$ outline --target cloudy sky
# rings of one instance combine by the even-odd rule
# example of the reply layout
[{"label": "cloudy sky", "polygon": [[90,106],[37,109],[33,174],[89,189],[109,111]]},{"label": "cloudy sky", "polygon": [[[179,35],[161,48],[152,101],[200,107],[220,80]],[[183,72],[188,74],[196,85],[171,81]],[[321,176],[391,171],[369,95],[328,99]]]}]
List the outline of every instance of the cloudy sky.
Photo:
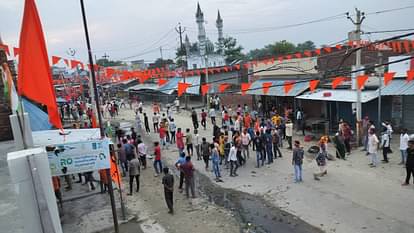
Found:
[{"label": "cloudy sky", "polygon": [[[280,40],[286,40],[296,43],[311,40],[318,45],[335,43],[346,38],[348,32],[354,28],[353,24],[347,19],[344,13],[349,12],[353,15],[355,6],[369,14],[363,24],[363,31],[373,31],[414,28],[414,8],[383,13],[375,12],[414,5],[414,1],[409,0],[276,0],[199,0],[200,4],[205,16],[207,36],[214,41],[218,40],[215,24],[218,8],[224,21],[224,34],[236,38],[246,51]],[[196,0],[85,0],[92,47],[98,57],[106,53],[113,59],[143,59],[151,61],[161,56],[159,47],[162,47],[164,58],[174,58],[174,50],[179,44],[179,38],[174,29],[180,21],[191,40],[195,41],[197,37],[197,26],[195,22]],[[67,51],[70,47],[76,50],[76,58],[87,62],[86,48],[81,17],[79,0],[36,0],[46,38],[49,55],[68,57]],[[23,9],[24,0],[0,0],[0,34],[4,43],[14,46],[18,45]],[[331,20],[294,27],[282,27],[288,25],[326,18],[332,16]],[[367,39],[376,39],[390,37],[399,33],[382,33],[363,37]]]}]

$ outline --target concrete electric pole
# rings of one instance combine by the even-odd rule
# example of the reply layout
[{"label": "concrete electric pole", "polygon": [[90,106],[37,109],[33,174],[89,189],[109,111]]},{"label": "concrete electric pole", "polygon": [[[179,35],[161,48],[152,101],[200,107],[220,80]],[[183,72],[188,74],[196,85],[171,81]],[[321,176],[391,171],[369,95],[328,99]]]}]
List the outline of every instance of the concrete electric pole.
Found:
[{"label": "concrete electric pole", "polygon": [[[356,128],[357,146],[361,146],[361,122],[362,114],[361,93],[361,89],[358,88],[356,77],[359,75],[357,74],[355,76],[354,85],[354,89],[355,89],[357,93],[356,110]],[[358,49],[361,45],[361,25],[363,21],[365,18],[365,14],[359,10],[360,9],[355,8],[356,13],[356,17],[354,21],[349,14],[347,14],[347,18],[356,26],[356,30],[355,31],[351,33],[350,39],[354,40]],[[356,50],[356,60],[355,69],[357,70],[361,68],[361,49]],[[359,72],[357,73],[362,73],[363,72]]]},{"label": "concrete electric pole", "polygon": [[[187,61],[187,56],[186,51],[183,45],[182,34],[186,31],[184,30],[186,29],[181,27],[181,23],[180,22],[178,28],[176,28],[177,33],[179,33],[180,41],[180,50],[183,51],[184,51],[185,55],[184,54],[185,60],[185,61],[182,66],[182,72],[186,71],[187,69],[186,65]],[[187,95],[188,94],[184,93],[185,105],[185,109],[188,109],[188,102]],[[183,75],[183,79],[184,83],[186,83],[186,79],[185,75]]]}]

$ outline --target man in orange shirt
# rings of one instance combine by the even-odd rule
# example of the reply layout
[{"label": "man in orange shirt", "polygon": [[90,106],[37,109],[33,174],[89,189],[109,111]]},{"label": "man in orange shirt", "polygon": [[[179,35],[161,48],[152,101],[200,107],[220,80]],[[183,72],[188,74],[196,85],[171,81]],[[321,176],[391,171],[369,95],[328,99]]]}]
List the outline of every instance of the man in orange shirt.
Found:
[{"label": "man in orange shirt", "polygon": [[244,121],[243,124],[244,122],[244,127],[247,129],[251,127],[251,118],[250,114],[246,112],[243,120]]}]

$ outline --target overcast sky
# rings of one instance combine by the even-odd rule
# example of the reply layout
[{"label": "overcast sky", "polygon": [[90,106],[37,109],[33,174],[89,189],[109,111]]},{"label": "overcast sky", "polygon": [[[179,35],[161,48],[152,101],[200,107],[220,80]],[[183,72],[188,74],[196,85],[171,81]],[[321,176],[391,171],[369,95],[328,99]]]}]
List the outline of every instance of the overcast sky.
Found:
[{"label": "overcast sky", "polygon": [[[347,19],[345,15],[334,20],[294,27],[262,32],[261,28],[275,27],[304,22],[338,15],[347,12],[354,13],[355,6],[367,13],[414,5],[414,1],[410,0],[278,0],[199,0],[206,22],[207,36],[213,41],[217,41],[217,33],[215,25],[216,15],[219,8],[224,22],[224,34],[236,38],[245,49],[246,53],[249,49],[260,48],[267,44],[281,40],[286,40],[297,43],[312,39],[318,46],[344,40],[347,36],[347,32],[354,28],[353,24]],[[98,57],[106,53],[113,59],[121,59],[136,56],[128,60],[138,59],[153,60],[161,56],[159,48],[162,45],[164,58],[174,58],[174,50],[179,44],[179,38],[174,29],[180,21],[191,41],[195,41],[197,37],[197,25],[195,21],[197,0],[85,0],[92,47]],[[36,0],[46,38],[49,55],[69,57],[65,52],[70,48],[74,48],[76,52],[76,58],[86,62],[86,46],[81,17],[79,0]],[[0,0],[0,34],[4,43],[17,47],[22,18],[24,0]],[[363,30],[368,31],[414,28],[414,8],[379,14],[369,14],[363,24]],[[399,33],[373,34],[370,39],[376,39],[389,37]]]}]

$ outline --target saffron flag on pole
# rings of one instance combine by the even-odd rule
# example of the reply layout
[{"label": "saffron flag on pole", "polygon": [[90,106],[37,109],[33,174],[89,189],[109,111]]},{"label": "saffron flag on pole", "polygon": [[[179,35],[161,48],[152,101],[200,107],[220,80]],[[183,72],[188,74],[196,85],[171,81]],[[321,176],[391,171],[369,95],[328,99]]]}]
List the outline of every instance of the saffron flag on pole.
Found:
[{"label": "saffron flag on pole", "polygon": [[19,44],[20,54],[19,53],[18,78],[18,90],[19,94],[38,103],[46,105],[50,123],[57,128],[62,129],[62,125],[56,102],[56,98],[53,86],[51,72],[41,23],[34,0],[25,0],[24,12]]}]

